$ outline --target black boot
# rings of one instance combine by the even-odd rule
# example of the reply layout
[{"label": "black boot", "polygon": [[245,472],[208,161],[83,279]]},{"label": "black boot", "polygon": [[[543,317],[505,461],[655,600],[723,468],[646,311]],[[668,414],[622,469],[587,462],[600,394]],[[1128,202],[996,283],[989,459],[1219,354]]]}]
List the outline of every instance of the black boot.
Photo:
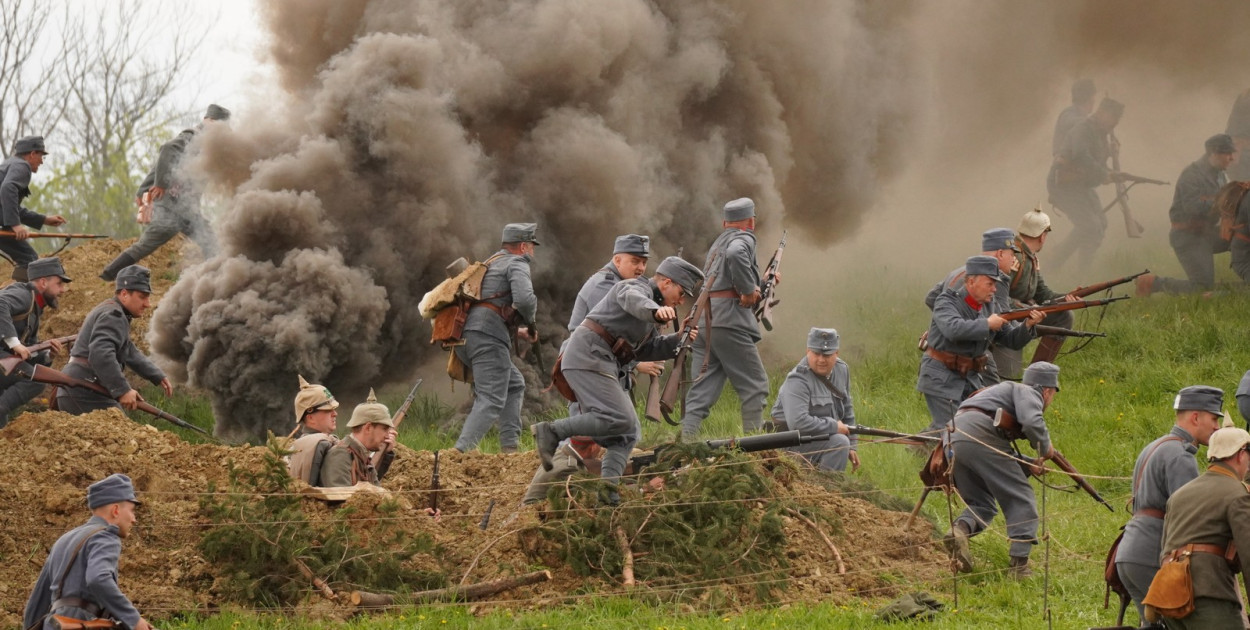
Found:
[{"label": "black boot", "polygon": [[102,280],[113,282],[116,278],[117,274],[123,269],[138,262],[128,253],[124,252],[107,265],[99,276]]}]

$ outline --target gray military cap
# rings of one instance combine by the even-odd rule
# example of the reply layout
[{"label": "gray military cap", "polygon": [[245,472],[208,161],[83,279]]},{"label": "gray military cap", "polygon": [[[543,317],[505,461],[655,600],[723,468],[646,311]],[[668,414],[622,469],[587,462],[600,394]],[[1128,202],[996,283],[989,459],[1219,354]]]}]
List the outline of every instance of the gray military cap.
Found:
[{"label": "gray military cap", "polygon": [[87,496],[88,508],[92,510],[101,507],[124,501],[129,501],[138,505],[142,504],[136,497],[131,479],[123,474],[113,474],[88,486]]},{"label": "gray military cap", "polygon": [[150,270],[142,265],[131,265],[122,269],[118,274],[115,281],[116,290],[120,290],[139,291],[147,293],[151,293]]},{"label": "gray military cap", "polygon": [[839,350],[840,346],[840,338],[836,329],[830,328],[820,328],[814,327],[810,329],[807,339],[807,348],[818,353],[825,355],[833,354]]},{"label": "gray military cap", "polygon": [[1205,141],[1204,146],[1207,154],[1231,154],[1238,151],[1231,136],[1227,134],[1216,134]]},{"label": "gray military cap", "polygon": [[650,240],[648,236],[633,234],[627,234],[616,237],[613,254],[618,254],[622,253],[635,255],[646,258],[649,257],[649,244]]},{"label": "gray military cap", "polygon": [[1100,103],[1097,111],[1106,113],[1118,118],[1122,116],[1124,109],[1124,105],[1118,101],[1110,98],[1104,98]]},{"label": "gray military cap", "polygon": [[71,278],[67,276],[59,257],[38,258],[27,266],[27,272],[28,280],[31,281],[46,277],[58,276],[65,282],[72,282]]},{"label": "gray military cap", "polygon": [[1022,380],[1023,384],[1041,387],[1048,387],[1053,388],[1057,391],[1060,389],[1058,377],[1060,369],[1057,365],[1043,361],[1039,361],[1030,365],[1025,369]]},{"label": "gray military cap", "polygon": [[997,277],[1000,272],[997,260],[993,257],[981,255],[977,255],[967,259],[965,265],[965,272],[967,276],[983,275]]},{"label": "gray military cap", "polygon": [[536,245],[542,245],[536,239],[536,235],[537,223],[511,223],[504,226],[502,233],[501,243],[511,243],[530,242]]},{"label": "gray military cap", "polygon": [[693,296],[695,289],[704,278],[702,270],[682,258],[674,256],[669,256],[662,261],[656,270],[656,274],[665,276],[678,284],[686,295]]},{"label": "gray military cap", "polygon": [[31,152],[38,152],[45,155],[48,153],[45,148],[44,138],[41,136],[27,136],[16,140],[14,147],[13,155],[24,155]]},{"label": "gray military cap", "polygon": [[993,228],[982,233],[982,251],[986,252],[1006,249],[1010,249],[1014,251],[1020,251],[1015,242],[1016,235],[1014,231],[1008,228]]},{"label": "gray military cap", "polygon": [[724,221],[738,221],[748,219],[756,216],[754,202],[749,198],[744,197],[728,202],[724,207]]},{"label": "gray military cap", "polygon": [[1211,413],[1224,418],[1223,403],[1224,392],[1219,388],[1201,385],[1184,387],[1178,393],[1174,401],[1174,409],[1178,411],[1203,411]]},{"label": "gray military cap", "polygon": [[210,104],[207,108],[204,118],[217,121],[225,121],[229,120],[231,113],[228,109],[215,104]]}]

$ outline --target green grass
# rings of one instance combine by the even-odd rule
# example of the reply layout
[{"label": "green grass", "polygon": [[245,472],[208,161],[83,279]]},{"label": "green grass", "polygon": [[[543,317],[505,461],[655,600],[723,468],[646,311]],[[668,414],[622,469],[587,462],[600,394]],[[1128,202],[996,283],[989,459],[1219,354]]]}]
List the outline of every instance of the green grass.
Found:
[{"label": "green grass", "polygon": [[[1224,388],[1227,408],[1236,413],[1232,395],[1243,371],[1250,366],[1250,348],[1243,339],[1250,294],[1232,287],[1214,298],[1157,296],[1114,304],[1103,318],[1092,312],[1077,315],[1077,327],[1109,333],[1078,352],[1060,357],[1062,389],[1046,416],[1055,444],[1079,470],[1093,477],[1127,477],[1138,452],[1146,443],[1169,430],[1173,420],[1172,399],[1179,388],[1197,383]],[[951,580],[907,586],[933,593],[949,607],[925,628],[1046,628],[1045,604],[1056,629],[1111,625],[1115,610],[1103,610],[1102,564],[1106,549],[1128,516],[1123,507],[1131,489],[1124,479],[1092,479],[1092,483],[1118,510],[1113,514],[1084,494],[1046,490],[1044,520],[1050,548],[1040,545],[1032,556],[1036,578],[1020,585],[1000,575],[1008,560],[1002,519],[971,543],[980,575],[959,578],[957,607]],[[899,430],[918,430],[929,422],[923,400],[914,388],[918,357],[914,342],[929,320],[919,297],[931,281],[919,278],[867,288],[841,288],[824,303],[791,304],[779,333],[795,339],[811,325],[835,325],[843,335],[843,358],[851,365],[852,391],[860,424]],[[620,598],[589,598],[578,604],[521,613],[498,611],[476,617],[462,606],[424,607],[353,620],[349,628],[551,628],[566,627],[687,628],[885,627],[871,616],[884,599],[861,599],[847,605],[789,602],[768,609],[724,614],[693,613],[687,609]],[[896,445],[862,444],[863,468],[852,478],[856,488],[870,484],[891,497],[896,505],[911,505],[920,494],[919,455]],[[168,621],[161,627],[212,630],[241,628],[313,628],[338,624],[313,620],[226,612],[212,617]],[[416,449],[446,448],[456,437],[435,428],[449,410],[435,399],[422,397],[401,432],[401,441]],[[741,434],[736,398],[729,388],[702,428],[707,438]],[[922,514],[943,529],[948,521],[947,500],[935,494],[928,499]],[[644,422],[644,445],[674,440],[677,428]],[[1145,253],[1113,253],[1115,267],[1125,272],[1144,268]],[[801,344],[790,359],[772,364],[773,391],[801,352]],[[187,401],[187,418],[205,426],[206,405]],[[498,441],[493,432],[481,446],[485,452],[497,451]],[[388,392],[387,403],[398,404],[405,392]],[[522,448],[533,448],[526,431]],[[1103,278],[1077,278],[1085,284]],[[1049,566],[1048,589],[1042,575]],[[1158,259],[1171,253],[1155,250]]]}]

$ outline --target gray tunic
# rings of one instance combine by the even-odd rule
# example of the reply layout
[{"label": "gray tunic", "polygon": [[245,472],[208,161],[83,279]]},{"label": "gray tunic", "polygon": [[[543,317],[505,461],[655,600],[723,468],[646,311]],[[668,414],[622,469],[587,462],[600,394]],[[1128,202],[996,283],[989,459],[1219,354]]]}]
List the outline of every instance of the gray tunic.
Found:
[{"label": "gray tunic", "polygon": [[175,138],[161,146],[156,163],[153,168],[142,182],[135,197],[140,197],[152,187],[159,187],[165,189],[167,195],[171,195],[175,198],[185,193],[183,180],[180,176],[179,166],[185,154],[187,147],[194,138],[196,130],[192,128],[181,131]]},{"label": "gray tunic", "polygon": [[1246,421],[1248,426],[1250,426],[1250,369],[1243,376],[1236,391],[1236,398],[1239,412]]},{"label": "gray tunic", "polygon": [[[951,437],[951,442],[968,441],[978,441],[1002,450],[1009,450],[1013,444],[993,424],[993,415],[1000,408],[1014,415],[1026,439],[1037,453],[1048,453],[1052,445],[1043,416],[1044,405],[1040,388],[1013,382],[1004,382],[985,389],[962,403],[956,415],[956,431]],[[978,410],[983,413],[965,413]]]},{"label": "gray tunic", "polygon": [[622,280],[622,275],[610,260],[605,266],[593,274],[583,285],[577,295],[572,313],[567,326],[570,333],[575,331],[592,308],[597,305],[613,286]]},{"label": "gray tunic", "polygon": [[[787,449],[800,454],[817,468],[840,471],[845,470],[850,450],[857,450],[857,436],[838,435],[838,421],[850,425],[856,425],[854,407],[849,388],[849,367],[842,359],[838,358],[828,380],[812,372],[806,356],[789,373],[779,389],[771,414],[774,419],[784,420],[787,430],[797,430],[804,435],[829,435],[827,439]],[[835,395],[828,385],[832,385]]]},{"label": "gray tunic", "polygon": [[109,391],[109,397],[80,388],[66,387],[58,388],[57,399],[60,408],[69,413],[85,413],[92,410],[119,406],[115,399],[123,395],[132,388],[123,372],[123,368],[130,368],[143,378],[157,385],[167,377],[159,367],[139,351],[130,338],[130,322],[132,317],[117,299],[113,298],[101,303],[88,314],[79,330],[78,337],[70,351],[71,358],[85,360],[88,366],[74,360],[66,366],[64,372],[69,376],[98,383]]},{"label": "gray tunic", "polygon": [[[28,283],[17,282],[0,289],[0,339],[15,337],[24,345],[28,346],[36,342],[42,313],[44,308],[42,296],[36,296],[34,288]],[[0,377],[0,427],[4,427],[15,410],[32,399],[44,390],[45,385],[14,374]],[[48,365],[50,361],[45,353],[38,357],[31,357],[31,361]]]},{"label": "gray tunic", "polygon": [[[730,228],[720,234],[709,249],[708,260],[716,254],[717,260],[712,268],[705,269],[705,275],[717,274],[709,291],[733,290],[742,295],[752,294],[761,284],[760,273],[756,259],[756,237],[752,231]],[[762,338],[752,308],[740,306],[737,299],[732,297],[710,298],[712,322],[714,328],[732,328],[748,332],[756,342]]]},{"label": "gray tunic", "polygon": [[29,210],[21,206],[22,200],[31,194],[29,186],[32,175],[32,171],[28,162],[17,156],[11,156],[0,163],[0,225],[7,229],[23,224],[38,230],[44,226],[44,215]]},{"label": "gray tunic", "polygon": [[[122,546],[118,528],[93,515],[85,524],[61,536],[53,546],[42,569],[26,605],[23,620],[23,629],[33,626],[51,630],[54,626],[50,618],[39,624],[40,619],[51,613],[86,620],[94,618],[88,611],[73,607],[51,608],[58,591],[61,598],[74,597],[94,603],[132,630],[142,617],[118,586],[118,564]],[[65,572],[73,553],[85,536],[86,540],[74,560],[74,565]],[[56,583],[65,574],[64,585]]]},{"label": "gray tunic", "polygon": [[[1032,329],[1019,322],[1008,322],[998,331],[990,330],[987,319],[994,305],[975,309],[966,299],[967,291],[961,288],[958,292],[946,289],[935,298],[931,323],[928,335],[928,345],[936,350],[969,357],[978,357],[985,354],[991,343],[998,343],[1014,349],[1021,349],[1033,338]],[[962,400],[966,395],[986,385],[983,374],[971,371],[965,376],[947,368],[943,363],[926,354],[922,357],[916,389],[924,394],[952,400]]]},{"label": "gray tunic", "polygon": [[[512,306],[523,323],[531,324],[535,321],[537,298],[533,290],[530,274],[530,257],[511,254],[506,249],[494,253],[495,260],[490,265],[482,280],[481,293],[483,301],[502,307]],[[477,307],[470,310],[464,330],[481,332],[507,345],[511,342],[508,326],[498,314],[489,308]]]},{"label": "gray tunic", "polygon": [[1052,138],[1052,155],[1058,155],[1061,150],[1063,142],[1069,132],[1080,122],[1089,116],[1080,106],[1073,104],[1063,110],[1057,119]]}]

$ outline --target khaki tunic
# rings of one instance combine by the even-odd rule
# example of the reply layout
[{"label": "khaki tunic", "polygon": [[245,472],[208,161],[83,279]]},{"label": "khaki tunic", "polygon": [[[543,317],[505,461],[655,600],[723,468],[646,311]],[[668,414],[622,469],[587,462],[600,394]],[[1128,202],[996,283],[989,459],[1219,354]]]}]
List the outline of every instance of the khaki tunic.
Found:
[{"label": "khaki tunic", "polygon": [[[1167,503],[1162,547],[1164,555],[1187,544],[1202,543],[1225,547],[1231,542],[1236,542],[1238,549],[1243,550],[1239,555],[1240,570],[1244,573],[1250,571],[1250,493],[1232,470],[1224,464],[1215,463],[1204,474],[1182,487],[1171,496]],[[1235,575],[1223,557],[1205,553],[1195,553],[1190,557],[1194,596],[1239,602]]]}]

